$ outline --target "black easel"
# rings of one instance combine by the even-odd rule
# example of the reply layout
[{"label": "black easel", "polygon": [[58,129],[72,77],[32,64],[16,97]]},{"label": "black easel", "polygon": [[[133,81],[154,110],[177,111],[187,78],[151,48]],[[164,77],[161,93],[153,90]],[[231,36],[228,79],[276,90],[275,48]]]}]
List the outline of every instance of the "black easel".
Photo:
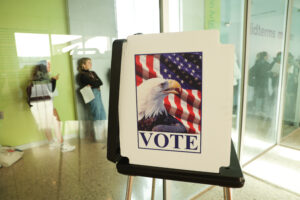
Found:
[{"label": "black easel", "polygon": [[[224,199],[231,199],[231,192],[230,188],[238,188],[243,187],[245,181],[243,175],[232,141],[231,143],[231,150],[230,165],[227,167],[220,167],[219,173],[201,172],[155,167],[129,164],[129,160],[125,157],[121,157],[120,152],[119,129],[119,120],[118,111],[119,97],[120,75],[121,69],[122,49],[123,43],[127,40],[116,40],[113,44],[112,52],[111,73],[111,80],[113,80],[113,85],[111,81],[110,89],[108,130],[107,153],[107,159],[117,164],[116,165],[118,172],[122,174],[129,175],[128,180],[126,199],[130,199],[132,184],[132,176],[140,176],[158,178],[166,180],[171,180],[216,185],[224,187]],[[164,181],[164,188],[166,188],[166,181]],[[166,194],[163,199],[167,199]],[[152,191],[152,196],[155,194]]]}]

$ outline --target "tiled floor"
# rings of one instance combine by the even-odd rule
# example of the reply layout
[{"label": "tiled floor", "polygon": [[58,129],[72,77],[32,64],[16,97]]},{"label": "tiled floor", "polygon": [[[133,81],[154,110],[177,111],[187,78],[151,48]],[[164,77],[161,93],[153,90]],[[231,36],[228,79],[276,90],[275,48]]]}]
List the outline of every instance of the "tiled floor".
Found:
[{"label": "tiled floor", "polygon": [[244,171],[250,174],[291,191],[300,195],[300,151],[280,146],[277,146],[272,149],[246,166],[244,167]]},{"label": "tiled floor", "polygon": [[[282,189],[264,182],[250,176],[244,174],[245,176],[246,181],[244,187],[239,189],[233,189],[232,192],[233,196],[232,196],[234,200],[299,200],[300,196],[293,194]],[[220,187],[213,187],[212,189],[207,192],[206,192],[198,198],[194,198],[194,200],[219,200],[223,199],[223,189]]]},{"label": "tiled floor", "polygon": [[255,176],[274,184],[291,191],[296,193],[300,195],[300,133],[300,128],[292,130],[290,134],[283,138],[281,142],[283,146],[279,145],[276,146],[246,166],[244,167],[244,171]]},{"label": "tiled floor", "polygon": [[290,132],[290,134],[283,138],[281,142],[281,144],[285,146],[292,147],[292,148],[300,150],[300,128],[298,128]]},{"label": "tiled floor", "polygon": [[126,177],[118,175],[113,164],[106,161],[106,153],[104,144],[89,142],[85,140],[73,140],[72,143],[76,145],[77,149],[73,152],[60,153],[58,150],[49,150],[47,146],[35,148],[25,151],[24,158],[8,168],[1,169],[0,174],[1,185],[0,194],[0,199],[31,199],[106,199],[121,199],[125,192],[123,185],[126,181]]},{"label": "tiled floor", "polygon": [[[103,143],[95,143],[90,140],[84,139],[73,139],[69,142],[77,146],[76,150],[72,152],[61,153],[57,150],[50,150],[47,145],[26,150],[22,159],[10,167],[0,169],[0,200],[6,200],[82,200],[120,200],[125,198],[127,177],[117,173],[114,164],[106,160],[106,145]],[[246,181],[245,186],[240,189],[233,189],[233,195],[234,199],[248,200],[253,199],[257,200],[262,199],[275,200],[279,199],[300,200],[300,196],[259,180],[245,174]],[[223,199],[223,191],[221,187],[214,187],[208,191],[199,196],[198,194],[210,187],[206,185],[171,181],[171,200],[200,199]],[[150,199],[152,178],[134,177],[133,184],[132,199],[137,200],[144,200]],[[155,199],[158,200],[162,199],[162,180],[158,179],[156,185]]]}]

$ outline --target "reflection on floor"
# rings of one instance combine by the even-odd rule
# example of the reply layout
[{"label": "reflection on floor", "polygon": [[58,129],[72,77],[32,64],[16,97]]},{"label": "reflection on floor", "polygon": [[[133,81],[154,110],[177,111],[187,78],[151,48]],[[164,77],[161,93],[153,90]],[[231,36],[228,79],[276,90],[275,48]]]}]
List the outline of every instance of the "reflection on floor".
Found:
[{"label": "reflection on floor", "polygon": [[300,128],[297,129],[292,132],[290,132],[290,134],[283,138],[281,142],[282,145],[294,148],[300,150]]},{"label": "reflection on floor", "polygon": [[286,136],[287,136],[294,132],[295,131],[300,127],[298,126],[297,126],[293,123],[291,123],[283,122],[282,126],[283,125],[282,132],[282,136],[281,136],[283,140]]},{"label": "reflection on floor", "polygon": [[242,158],[241,156],[242,165],[243,164],[244,164],[275,144],[276,143],[275,118],[273,119],[265,117],[262,117],[254,115],[247,115],[247,119],[245,127],[245,132],[243,136]]},{"label": "reflection on floor", "polygon": [[300,151],[285,147],[277,146],[272,149],[254,161],[249,164],[245,167],[244,166],[244,171],[255,176],[274,184],[289,190],[296,193],[300,194]]},{"label": "reflection on floor", "polygon": [[[244,187],[239,189],[233,189],[232,192],[232,196],[234,200],[300,200],[300,196],[293,194],[275,186],[273,186],[250,176],[244,174],[245,176],[246,181]],[[223,189],[220,187],[213,187],[212,189],[207,192],[206,192],[199,197],[197,198],[192,199],[194,200],[222,200],[223,198]]]},{"label": "reflection on floor", "polygon": [[[75,151],[71,152],[62,153],[57,150],[50,150],[47,145],[26,150],[22,159],[9,168],[0,168],[0,200],[62,200],[66,199],[71,200],[121,200],[125,198],[127,176],[118,174],[114,164],[106,160],[106,145],[103,143],[97,143],[93,142],[89,139],[73,139],[69,142],[77,147]],[[233,198],[238,200],[263,199],[274,200],[281,199],[300,200],[299,196],[249,176],[245,175],[246,183],[242,189],[233,189]],[[199,199],[213,199],[214,200],[223,198],[222,187],[214,187],[206,192],[200,193],[211,186],[198,184],[171,181],[171,186],[172,200]],[[152,178],[134,177],[133,184],[132,199],[137,200],[145,200],[150,199]],[[162,181],[158,178],[156,185],[155,200],[162,200]]]},{"label": "reflection on floor", "polygon": [[86,140],[81,140],[74,139],[70,143],[76,146],[76,150],[72,152],[61,153],[58,149],[50,150],[47,145],[41,147],[37,147],[29,150],[25,150],[24,158],[8,168],[4,168],[0,169],[0,178],[1,182],[0,197],[1,200],[26,199],[30,200],[37,199],[108,199],[121,199],[125,194],[125,189],[126,177],[118,175],[112,163],[107,162],[106,157],[106,149],[104,144],[98,143],[93,143]]}]

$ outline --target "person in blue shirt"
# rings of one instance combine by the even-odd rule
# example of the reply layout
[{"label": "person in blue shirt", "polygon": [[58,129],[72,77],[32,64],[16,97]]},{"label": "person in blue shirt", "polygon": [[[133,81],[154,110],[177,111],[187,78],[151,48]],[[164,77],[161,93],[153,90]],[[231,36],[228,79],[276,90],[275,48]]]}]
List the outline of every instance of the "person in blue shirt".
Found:
[{"label": "person in blue shirt", "polygon": [[78,69],[79,73],[77,77],[77,78],[80,88],[87,87],[85,86],[90,87],[95,97],[93,100],[88,103],[90,110],[94,123],[95,140],[98,141],[98,140],[102,140],[104,134],[102,133],[104,126],[106,118],[106,115],[101,96],[101,91],[100,86],[104,85],[102,81],[95,72],[91,70],[92,68],[92,62],[91,58],[85,57],[78,59]]}]

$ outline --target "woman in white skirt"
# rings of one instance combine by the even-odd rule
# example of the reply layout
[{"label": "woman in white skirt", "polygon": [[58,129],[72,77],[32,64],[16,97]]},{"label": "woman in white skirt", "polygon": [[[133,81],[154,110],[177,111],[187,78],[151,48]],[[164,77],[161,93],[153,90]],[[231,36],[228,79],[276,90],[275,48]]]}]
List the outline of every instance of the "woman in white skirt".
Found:
[{"label": "woman in white skirt", "polygon": [[[50,149],[57,148],[55,147],[60,147],[62,152],[73,151],[76,147],[63,143],[63,139],[60,128],[60,123],[58,115],[54,107],[53,108],[52,94],[56,86],[56,82],[59,78],[59,74],[51,78],[50,79],[49,74],[51,67],[50,62],[43,59],[36,67],[31,84],[27,88],[28,102],[30,106],[31,111],[36,122],[40,130],[44,132],[48,140]],[[53,139],[52,134],[53,129],[56,137],[56,140]]]}]

